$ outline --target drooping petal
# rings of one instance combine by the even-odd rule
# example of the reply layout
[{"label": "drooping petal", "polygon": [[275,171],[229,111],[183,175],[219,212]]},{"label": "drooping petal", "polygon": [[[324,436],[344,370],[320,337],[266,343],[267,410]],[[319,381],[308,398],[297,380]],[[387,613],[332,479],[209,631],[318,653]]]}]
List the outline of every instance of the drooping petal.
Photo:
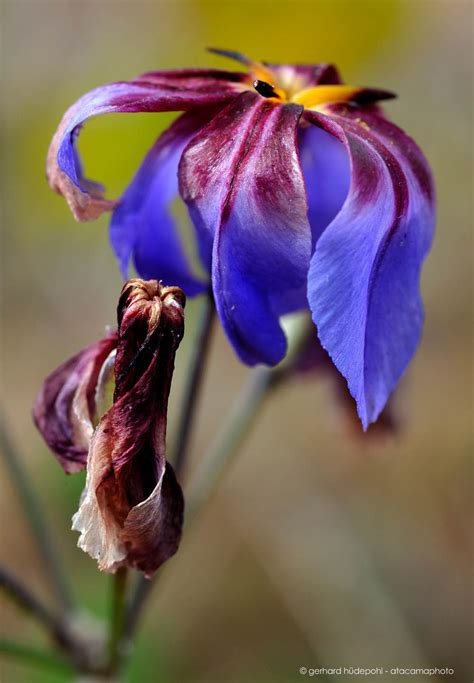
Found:
[{"label": "drooping petal", "polygon": [[175,283],[189,295],[197,294],[209,286],[196,277],[185,253],[176,223],[171,211],[171,203],[178,194],[177,170],[182,151],[190,140],[210,119],[216,109],[204,109],[194,112],[187,112],[175,121],[158,139],[147,155],[142,165],[122,197],[112,216],[110,231],[111,241],[125,279],[128,275],[129,261],[133,257],[138,274],[145,279],[156,279]]},{"label": "drooping petal", "polygon": [[299,143],[301,163],[305,181],[308,205],[308,215],[313,237],[313,244],[315,244],[326,227],[334,218],[340,210],[348,194],[350,182],[350,168],[349,157],[343,144],[333,136],[314,126],[307,126],[299,130]]},{"label": "drooping petal", "polygon": [[116,346],[117,337],[114,333],[97,342],[90,345],[64,363],[46,378],[33,407],[33,418],[38,429],[66,472],[70,473],[79,471],[85,467],[90,440],[92,436],[95,413],[94,401],[99,375],[107,358]]},{"label": "drooping petal", "polygon": [[[348,154],[344,146],[332,136],[314,126],[306,126],[298,128],[298,141],[301,165],[305,183],[308,207],[308,218],[311,226],[313,250],[316,242],[324,229],[332,220],[342,207],[349,189],[350,179],[350,166]],[[308,305],[307,290],[307,281],[302,286],[284,293],[279,292],[271,298],[273,308],[280,316],[295,311],[306,309]]]},{"label": "drooping petal", "polygon": [[47,162],[47,177],[52,188],[64,196],[77,220],[92,220],[105,211],[113,208],[114,202],[103,199],[101,186],[84,179],[75,146],[75,141],[83,124],[88,118],[101,114],[119,112],[123,113],[146,112],[183,111],[193,108],[206,107],[227,103],[239,92],[239,84],[247,75],[215,70],[197,70],[189,70],[146,73],[134,80],[113,83],[96,88],[79,99],[65,114],[51,142]]},{"label": "drooping petal", "polygon": [[119,335],[115,365],[116,380],[113,405],[102,418],[93,436],[88,456],[86,488],[78,511],[73,519],[73,528],[80,532],[79,546],[97,560],[102,571],[114,572],[122,565],[134,567],[150,575],[177,550],[181,534],[184,504],[181,489],[166,458],[166,439],[167,407],[176,350],[182,337],[184,320],[184,295],[178,287],[163,287],[156,281],[131,280],[124,285],[118,307]]},{"label": "drooping petal", "polygon": [[261,362],[275,365],[286,352],[286,340],[272,303],[272,297],[278,298],[301,286],[305,280],[311,252],[311,238],[304,184],[296,143],[296,131],[302,108],[295,105],[279,105],[252,93],[244,93],[217,116],[191,142],[183,153],[179,171],[181,193],[188,205],[193,221],[202,235],[214,240],[212,264],[213,289],[219,315],[228,336],[242,360],[251,365]]},{"label": "drooping petal", "polygon": [[423,311],[419,288],[420,269],[431,243],[434,226],[434,194],[430,172],[422,153],[412,140],[373,109],[353,109],[345,107],[331,107],[327,116],[307,111],[306,118],[336,137],[346,146],[351,159],[352,177],[349,195],[340,212],[319,238],[310,268],[308,286],[308,296],[321,343],[347,381],[351,393],[356,400],[360,418],[365,428],[377,418],[417,348],[422,325]]}]

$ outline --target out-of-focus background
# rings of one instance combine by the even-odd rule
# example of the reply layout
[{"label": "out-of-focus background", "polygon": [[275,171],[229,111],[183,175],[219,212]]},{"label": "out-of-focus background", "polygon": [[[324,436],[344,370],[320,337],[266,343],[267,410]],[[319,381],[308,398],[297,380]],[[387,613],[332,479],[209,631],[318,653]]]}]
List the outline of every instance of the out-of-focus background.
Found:
[{"label": "out-of-focus background", "polygon": [[[358,438],[346,423],[328,378],[312,375],[292,380],[272,396],[219,490],[184,538],[179,554],[168,563],[146,612],[129,675],[129,683],[280,683],[300,680],[299,667],[381,667],[431,666],[455,668],[455,681],[472,681],[468,522],[471,492],[468,459],[472,440],[470,291],[472,144],[470,129],[472,86],[470,67],[472,4],[461,0],[342,0],[234,1],[185,0],[148,2],[11,0],[3,3],[3,163],[2,368],[3,406],[12,435],[38,491],[78,595],[98,617],[107,611],[108,577],[98,573],[93,561],[76,548],[76,534],[68,529],[85,479],[80,475],[65,477],[32,426],[30,408],[44,376],[78,349],[99,337],[111,322],[121,281],[107,238],[107,217],[91,224],[76,225],[63,200],[52,193],[44,180],[44,160],[49,140],[64,110],[83,92],[104,82],[129,78],[151,69],[193,66],[234,67],[203,50],[207,45],[240,50],[255,58],[278,62],[335,62],[348,83],[385,87],[400,95],[386,106],[391,117],[420,143],[434,169],[439,201],[437,236],[422,276],[426,321],[422,343],[396,398],[399,432],[388,438]],[[112,115],[89,121],[80,141],[88,176],[105,182],[110,197],[119,196],[153,140],[172,118],[171,114]],[[194,465],[221,423],[248,371],[238,363],[220,330],[216,333],[193,445]],[[13,489],[3,468],[1,475],[2,560],[50,600],[48,584]],[[170,415],[170,441],[200,302],[188,303],[187,334],[179,354]],[[45,643],[35,624],[7,604],[1,606],[4,632],[22,642]],[[69,679],[9,661],[1,664],[4,683],[55,683]]]}]

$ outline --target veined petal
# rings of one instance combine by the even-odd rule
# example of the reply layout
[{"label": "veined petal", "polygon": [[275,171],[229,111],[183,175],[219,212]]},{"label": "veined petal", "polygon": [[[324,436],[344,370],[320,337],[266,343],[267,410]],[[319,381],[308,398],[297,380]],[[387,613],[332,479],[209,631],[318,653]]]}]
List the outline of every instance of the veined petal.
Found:
[{"label": "veined petal", "polygon": [[190,140],[210,119],[216,109],[203,109],[195,112],[187,112],[175,121],[158,139],[147,155],[142,165],[124,194],[113,214],[110,227],[110,238],[124,277],[128,278],[129,260],[133,257],[138,274],[145,279],[156,279],[175,283],[189,295],[197,294],[209,286],[195,276],[184,251],[177,225],[170,211],[170,204],[178,194],[177,170],[182,151]]},{"label": "veined petal", "polygon": [[314,245],[326,227],[334,218],[340,210],[348,194],[350,183],[350,163],[346,148],[338,139],[321,129],[311,125],[299,129],[299,143],[301,163],[305,181],[308,204],[308,215],[311,226],[313,238]]},{"label": "veined petal", "polygon": [[358,412],[364,428],[376,420],[417,348],[423,320],[423,311],[419,288],[420,269],[431,243],[434,226],[434,194],[430,172],[422,153],[412,140],[375,110],[332,107],[329,116],[306,112],[307,119],[338,138],[346,147],[351,158],[352,177],[349,195],[341,211],[323,233],[316,246],[309,273],[308,296],[321,342],[348,383],[350,391],[357,403]]},{"label": "veined petal", "polygon": [[65,114],[54,136],[49,149],[47,163],[47,177],[52,188],[64,196],[77,220],[92,220],[105,211],[113,208],[115,204],[103,198],[101,186],[84,179],[75,146],[75,141],[82,125],[90,117],[101,114],[119,112],[123,113],[177,111],[222,104],[232,99],[239,91],[239,83],[246,78],[245,74],[213,70],[184,70],[163,72],[149,72],[131,81],[116,82],[96,88],[79,99]]},{"label": "veined petal", "polygon": [[63,364],[47,377],[35,402],[33,409],[33,416],[36,426],[66,472],[70,473],[79,471],[85,467],[90,440],[92,436],[95,407],[95,394],[100,371],[109,354],[115,349],[117,342],[117,334],[112,334],[107,337],[85,348]]},{"label": "veined petal", "polygon": [[241,359],[251,365],[261,362],[275,365],[286,352],[286,340],[271,301],[304,284],[311,252],[311,238],[304,184],[296,144],[296,130],[303,108],[295,105],[279,105],[251,93],[244,93],[226,108],[192,140],[183,154],[180,169],[180,186],[182,195],[188,205],[195,224],[201,232],[214,239],[212,266],[213,287],[217,308],[225,330]]}]

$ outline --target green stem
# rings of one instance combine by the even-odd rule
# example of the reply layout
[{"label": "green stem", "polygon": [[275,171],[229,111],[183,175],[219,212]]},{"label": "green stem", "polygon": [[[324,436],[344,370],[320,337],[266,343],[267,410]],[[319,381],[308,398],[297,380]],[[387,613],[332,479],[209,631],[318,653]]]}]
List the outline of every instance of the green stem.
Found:
[{"label": "green stem", "polygon": [[[95,670],[95,656],[91,651],[87,638],[82,638],[74,624],[65,617],[58,616],[41,602],[31,590],[5,568],[0,567],[0,586],[12,601],[35,619],[42,625],[54,644],[60,649],[70,662],[69,669],[73,668],[77,671],[88,671]],[[23,651],[27,652],[28,648],[18,647],[14,644],[9,644],[12,646],[6,652],[10,654],[14,652],[19,659]]]},{"label": "green stem", "polygon": [[57,616],[51,611],[37,598],[33,592],[11,573],[3,567],[0,567],[0,586],[12,601],[32,616],[45,628],[52,638],[54,642],[67,649],[71,649],[72,641],[67,626],[63,620]]},{"label": "green stem", "polygon": [[197,400],[201,387],[208,354],[213,323],[215,316],[215,306],[212,293],[208,293],[204,301],[193,345],[192,355],[189,364],[190,369],[184,393],[177,433],[173,462],[173,466],[179,480],[183,472],[188,452],[189,441],[192,433],[197,405]]},{"label": "green stem", "polygon": [[119,671],[122,661],[126,644],[123,638],[126,590],[128,579],[128,571],[126,567],[121,567],[113,577],[113,587],[111,608],[109,638],[108,648],[109,660],[107,670],[110,674],[115,674]]},{"label": "green stem", "polygon": [[36,543],[59,604],[68,612],[72,610],[73,602],[72,596],[66,576],[62,570],[58,555],[51,541],[42,512],[40,503],[30,483],[27,473],[23,467],[21,459],[15,449],[4,424],[4,420],[0,416],[0,446],[16,495],[22,506],[30,526],[33,538]]},{"label": "green stem", "polygon": [[229,416],[201,461],[193,478],[194,483],[188,492],[187,518],[192,521],[212,492],[223,475],[231,459],[235,456],[244,440],[247,436],[265,400],[278,377],[278,371],[265,368],[257,368],[251,372],[249,379],[234,405]]},{"label": "green stem", "polygon": [[147,579],[142,576],[138,576],[131,593],[130,599],[127,606],[123,637],[125,642],[131,642],[132,640],[146,600],[157,582],[161,573],[160,571],[151,579]]},{"label": "green stem", "polygon": [[20,660],[35,667],[42,667],[51,670],[55,670],[58,672],[71,674],[74,671],[73,666],[67,661],[51,653],[47,653],[42,650],[0,639],[0,654],[6,657]]}]

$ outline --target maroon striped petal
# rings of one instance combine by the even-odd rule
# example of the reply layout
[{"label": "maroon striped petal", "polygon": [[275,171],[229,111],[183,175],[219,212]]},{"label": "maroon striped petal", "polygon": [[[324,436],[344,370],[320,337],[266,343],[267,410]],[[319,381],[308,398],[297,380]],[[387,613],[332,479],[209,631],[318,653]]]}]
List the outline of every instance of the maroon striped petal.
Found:
[{"label": "maroon striped petal", "polygon": [[351,185],[348,196],[341,210],[319,238],[311,264],[308,281],[308,297],[321,342],[346,380],[357,407],[364,428],[377,419],[411,359],[419,343],[423,319],[423,311],[419,284],[421,267],[431,244],[434,227],[434,189],[429,167],[421,151],[405,133],[383,117],[378,109],[373,107],[358,108],[337,105],[327,109],[327,115],[310,112],[304,113],[308,120],[335,136],[345,145],[351,161]]},{"label": "maroon striped petal", "polygon": [[280,105],[252,93],[244,93],[211,121],[209,125],[196,135],[184,151],[180,166],[180,190],[202,239],[213,243],[212,268],[213,287],[217,308],[226,333],[241,359],[248,364],[263,363],[275,364],[284,356],[286,348],[286,339],[279,323],[279,313],[273,303],[305,283],[311,252],[311,233],[308,221],[305,188],[296,145],[296,131],[303,107],[296,105]]},{"label": "maroon striped petal", "polygon": [[75,145],[76,139],[83,124],[90,117],[107,113],[117,113],[183,111],[198,107],[205,107],[226,103],[240,92],[239,84],[245,80],[245,74],[215,70],[188,69],[184,70],[146,73],[131,81],[123,81],[100,86],[80,98],[65,114],[51,142],[47,162],[47,177],[52,188],[64,196],[77,220],[91,220],[114,207],[115,203],[103,198],[103,188],[98,184],[85,179]]},{"label": "maroon striped petal", "polygon": [[70,473],[79,471],[86,466],[87,455],[92,434],[95,415],[95,394],[100,372],[107,358],[116,346],[117,337],[114,333],[87,347],[64,363],[46,378],[33,407],[33,416],[36,426],[66,472]]}]

